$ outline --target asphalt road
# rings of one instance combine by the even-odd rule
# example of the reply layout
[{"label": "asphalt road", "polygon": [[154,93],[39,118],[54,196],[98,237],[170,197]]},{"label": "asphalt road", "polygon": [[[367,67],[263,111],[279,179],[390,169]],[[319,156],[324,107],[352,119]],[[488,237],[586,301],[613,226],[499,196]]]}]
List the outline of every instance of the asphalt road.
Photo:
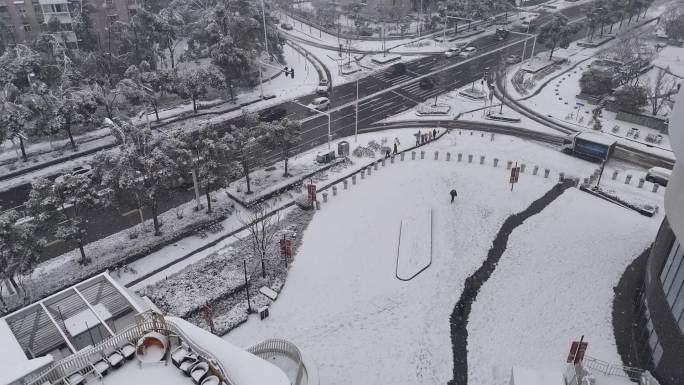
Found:
[{"label": "asphalt road", "polygon": [[[526,38],[525,34],[513,33],[501,42],[492,35],[477,37],[470,44],[478,49],[476,57],[466,59],[458,57],[447,58],[443,55],[433,55],[405,63],[404,70],[395,70],[395,64],[358,81],[359,102],[358,109],[358,127],[362,127],[407,110],[435,96],[482,79],[485,68],[489,67],[491,73],[501,63],[502,59],[512,54],[520,55]],[[356,81],[335,87],[331,90],[330,125],[331,139],[353,135],[355,128],[355,104],[357,88]],[[101,208],[88,213],[88,241],[99,239],[135,225],[139,222],[139,214],[133,205],[125,204],[120,207]],[[326,142],[328,138],[328,117],[323,114],[317,114],[293,102],[285,102],[269,109],[283,109],[289,118],[302,120],[302,142],[293,152],[302,152]],[[193,199],[195,194],[191,186],[184,186],[176,189],[159,202],[159,212],[163,212]],[[30,185],[23,185],[11,190],[0,193],[0,205],[5,208],[19,206],[27,199]],[[76,243],[50,242],[41,258],[47,259],[76,248]],[[262,166],[279,160],[279,154],[272,152],[262,152],[255,155]],[[584,6],[578,6],[560,12],[572,19],[582,16]],[[319,95],[311,94],[296,101],[305,105]],[[529,39],[524,56],[530,57],[533,42]],[[150,219],[150,210],[144,210],[145,219]],[[575,38],[583,37],[586,31],[582,29]],[[539,19],[543,22],[549,19],[550,15],[544,15]],[[224,129],[236,121],[232,120],[222,125]],[[543,50],[542,45],[537,45],[536,52]]]}]

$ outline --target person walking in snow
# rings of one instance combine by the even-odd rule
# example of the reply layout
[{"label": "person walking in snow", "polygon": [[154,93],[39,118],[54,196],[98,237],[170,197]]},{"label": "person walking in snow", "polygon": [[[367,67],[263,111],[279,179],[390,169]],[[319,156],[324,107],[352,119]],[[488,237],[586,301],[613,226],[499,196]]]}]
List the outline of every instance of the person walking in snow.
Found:
[{"label": "person walking in snow", "polygon": [[415,133],[416,139],[416,146],[420,145],[421,139],[422,137],[420,129],[416,135]]},{"label": "person walking in snow", "polygon": [[437,130],[435,129],[433,129],[433,131],[432,135],[433,139],[436,139],[437,135]]},{"label": "person walking in snow", "polygon": [[454,189],[453,188],[450,192],[451,199],[451,203],[453,203],[455,198],[457,197],[457,191]]},{"label": "person walking in snow", "polygon": [[386,149],[385,158],[389,158],[390,156],[390,149],[388,148]]},{"label": "person walking in snow", "polygon": [[393,154],[397,154],[398,153],[397,144],[396,142],[394,143]]}]

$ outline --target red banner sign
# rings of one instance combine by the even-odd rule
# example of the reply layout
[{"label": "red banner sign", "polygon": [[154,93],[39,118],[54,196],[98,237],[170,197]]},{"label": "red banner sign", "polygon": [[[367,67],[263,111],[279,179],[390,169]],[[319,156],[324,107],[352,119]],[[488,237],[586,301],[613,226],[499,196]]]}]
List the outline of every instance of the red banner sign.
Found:
[{"label": "red banner sign", "polygon": [[281,256],[291,257],[291,241],[287,239],[284,238],[280,240],[280,250]]},{"label": "red banner sign", "polygon": [[312,184],[309,184],[307,187],[308,194],[308,198],[310,202],[316,201],[316,185]]},{"label": "red banner sign", "polygon": [[518,183],[520,171],[520,167],[515,167],[511,168],[510,182],[511,184],[516,183]]},{"label": "red banner sign", "polygon": [[567,363],[578,363],[582,361],[588,346],[588,343],[586,342],[573,341],[571,347],[567,360]]}]

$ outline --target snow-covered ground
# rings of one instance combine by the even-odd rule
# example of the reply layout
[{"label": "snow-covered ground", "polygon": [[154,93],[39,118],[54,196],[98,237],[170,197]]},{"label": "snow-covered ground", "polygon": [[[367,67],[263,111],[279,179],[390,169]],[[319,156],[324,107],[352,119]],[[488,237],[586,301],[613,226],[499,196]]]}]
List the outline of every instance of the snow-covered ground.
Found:
[{"label": "snow-covered ground", "polygon": [[625,268],[653,241],[663,216],[648,218],[571,188],[538,215],[532,217],[512,233],[507,248],[490,280],[483,286],[473,307],[468,330],[469,382],[475,384],[508,385],[511,365],[520,365],[542,370],[563,371],[571,342],[583,335],[589,343],[587,355],[609,362],[619,364],[621,360],[616,350],[611,317],[613,290]]},{"label": "snow-covered ground", "polygon": [[[288,279],[277,301],[272,305],[269,318],[261,321],[254,317],[227,335],[230,340],[244,345],[266,337],[281,336],[293,341],[318,363],[320,377],[330,384],[368,383],[422,384],[444,383],[452,377],[452,356],[448,319],[458,298],[465,278],[481,264],[499,227],[508,215],[520,211],[550,188],[556,181],[559,167],[569,174],[583,175],[591,173],[596,166],[564,155],[553,149],[507,136],[495,136],[495,141],[465,132],[454,132],[425,147],[426,160],[400,161],[379,170],[331,199],[314,218],[304,235],[303,245],[296,257]],[[587,314],[589,325],[609,325],[610,303],[606,303],[606,294],[626,263],[642,250],[640,241],[653,238],[656,218],[649,219],[572,190],[568,196],[578,198],[556,205],[561,212],[552,211],[542,222],[557,226],[567,224],[563,214],[575,210],[579,213],[566,217],[573,221],[571,237],[566,237],[562,231],[548,232],[540,226],[520,231],[519,245],[536,244],[544,231],[544,245],[562,245],[570,242],[572,251],[590,228],[595,241],[581,247],[578,260],[591,261],[595,254],[587,252],[594,245],[605,258],[609,274],[604,276],[593,271],[579,270],[571,274],[587,274],[601,291],[595,302],[608,307]],[[403,282],[395,279],[400,221],[425,217],[431,208],[434,214],[433,264],[411,281]],[[511,193],[505,163],[507,159],[547,166],[555,170],[549,179],[527,173]],[[566,254],[546,257],[547,250],[539,247],[528,257],[543,267],[545,258],[559,261],[552,273],[556,275],[577,267]],[[611,242],[597,243],[624,229],[631,234],[642,231],[624,245],[610,252]],[[537,351],[565,351],[571,339],[552,334],[552,346],[534,346]],[[484,166],[476,163],[457,162],[454,155],[458,152],[488,155]],[[543,308],[554,315],[565,313],[567,304],[546,300]],[[612,346],[612,336],[602,330],[593,335],[596,346]],[[469,360],[479,373],[485,373],[491,365]],[[596,210],[605,210],[608,219],[596,220],[592,226],[582,227],[599,216]],[[454,187],[459,194],[455,204],[449,204],[449,192]],[[491,167],[491,157],[497,155],[501,160],[499,168]],[[561,364],[566,358],[547,355],[546,359]],[[499,325],[484,324],[482,328],[506,328],[506,320]],[[538,275],[540,284],[550,282],[542,270]],[[441,151],[439,160],[432,160],[435,149]],[[445,160],[444,151],[452,152],[451,162]],[[613,225],[613,220],[628,218],[619,225]],[[598,348],[594,351],[600,358],[604,352]],[[515,361],[500,363],[513,366]],[[586,270],[587,263],[578,265]]]}]

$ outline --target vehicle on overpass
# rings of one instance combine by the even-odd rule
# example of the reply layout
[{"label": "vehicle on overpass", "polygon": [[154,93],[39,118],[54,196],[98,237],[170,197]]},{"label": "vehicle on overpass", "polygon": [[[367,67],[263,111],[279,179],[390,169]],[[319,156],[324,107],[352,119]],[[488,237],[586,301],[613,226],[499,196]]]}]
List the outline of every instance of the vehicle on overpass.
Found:
[{"label": "vehicle on overpass", "polygon": [[617,142],[617,140],[609,136],[594,132],[585,132],[570,134],[564,141],[561,151],[568,154],[594,161],[602,162],[607,161],[613,152]]},{"label": "vehicle on overpass", "polygon": [[330,106],[330,100],[326,97],[319,97],[312,100],[308,107],[314,109],[321,111],[324,110],[328,109]]},{"label": "vehicle on overpass", "polygon": [[329,80],[324,78],[319,81],[319,84],[316,89],[316,93],[319,94],[323,95],[327,95],[329,91]]},{"label": "vehicle on overpass", "polygon": [[457,56],[460,53],[461,49],[456,47],[454,48],[450,48],[445,51],[445,57],[450,58]]}]

